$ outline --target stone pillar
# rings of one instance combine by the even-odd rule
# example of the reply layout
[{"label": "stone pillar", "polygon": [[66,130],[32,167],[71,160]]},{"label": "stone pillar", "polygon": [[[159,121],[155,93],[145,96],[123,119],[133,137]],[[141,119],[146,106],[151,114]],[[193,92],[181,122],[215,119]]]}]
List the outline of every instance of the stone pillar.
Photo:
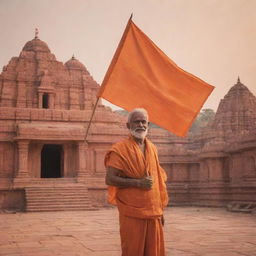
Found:
[{"label": "stone pillar", "polygon": [[28,151],[29,141],[18,141],[18,170],[16,175],[16,179],[24,178],[28,178],[29,177],[28,170]]},{"label": "stone pillar", "polygon": [[30,176],[29,178],[28,169],[28,157],[29,141],[24,141],[17,141],[18,151],[18,167],[17,171],[16,176],[13,181],[13,187],[16,188],[22,188],[26,187],[29,182]]},{"label": "stone pillar", "polygon": [[69,143],[65,143],[67,144],[63,144],[64,156],[64,160],[63,158],[64,163],[63,176],[65,178],[73,177],[76,175],[74,174],[76,170],[74,166],[73,148],[73,144]]},{"label": "stone pillar", "polygon": [[43,104],[43,100],[42,102],[43,98],[42,100],[43,96],[43,94],[44,93],[40,92],[38,94],[38,108],[42,108]]},{"label": "stone pillar", "polygon": [[88,144],[84,141],[80,141],[77,143],[78,147],[78,165],[77,180],[80,181],[85,181],[88,175],[88,173],[86,169],[86,149],[88,148]]},{"label": "stone pillar", "polygon": [[49,93],[49,107],[50,109],[54,109],[54,96],[56,96],[52,93]]}]

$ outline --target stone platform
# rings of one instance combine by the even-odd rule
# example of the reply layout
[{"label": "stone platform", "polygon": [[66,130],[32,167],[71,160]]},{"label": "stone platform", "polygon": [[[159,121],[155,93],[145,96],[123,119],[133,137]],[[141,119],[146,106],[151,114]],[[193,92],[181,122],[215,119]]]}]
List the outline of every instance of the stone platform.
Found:
[{"label": "stone platform", "polygon": [[[4,213],[0,214],[0,255],[5,256],[121,256],[120,249],[118,215],[117,210],[111,208],[94,211],[54,212],[18,213]],[[251,214],[227,212],[225,209],[215,208],[173,207],[167,209],[165,213],[166,222],[165,229],[166,250],[168,256],[251,256],[256,255],[256,216]]]}]

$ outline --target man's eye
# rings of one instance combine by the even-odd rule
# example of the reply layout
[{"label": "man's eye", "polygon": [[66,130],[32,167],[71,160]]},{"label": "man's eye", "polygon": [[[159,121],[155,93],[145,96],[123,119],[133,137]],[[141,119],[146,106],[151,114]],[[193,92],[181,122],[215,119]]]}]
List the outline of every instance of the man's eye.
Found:
[{"label": "man's eye", "polygon": [[134,121],[135,124],[140,124],[138,123],[146,124],[146,121]]}]

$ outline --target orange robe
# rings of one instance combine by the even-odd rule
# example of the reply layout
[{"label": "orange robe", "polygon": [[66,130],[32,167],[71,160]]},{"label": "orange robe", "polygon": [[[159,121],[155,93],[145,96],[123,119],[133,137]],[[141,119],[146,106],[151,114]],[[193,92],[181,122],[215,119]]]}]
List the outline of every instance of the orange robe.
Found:
[{"label": "orange robe", "polygon": [[132,137],[130,137],[116,144],[106,153],[105,162],[106,167],[113,167],[120,170],[120,176],[132,178],[141,178],[147,175],[153,176],[153,187],[149,190],[145,190],[133,187],[125,188],[120,188],[109,185],[108,192],[108,199],[111,204],[117,205],[120,216],[120,231],[122,251],[122,256],[165,256],[164,247],[163,232],[161,222],[161,217],[163,214],[163,208],[168,204],[168,197],[165,184],[166,180],[166,176],[165,172],[160,166],[155,146],[147,139],[145,141],[145,156],[142,152],[137,144]]}]

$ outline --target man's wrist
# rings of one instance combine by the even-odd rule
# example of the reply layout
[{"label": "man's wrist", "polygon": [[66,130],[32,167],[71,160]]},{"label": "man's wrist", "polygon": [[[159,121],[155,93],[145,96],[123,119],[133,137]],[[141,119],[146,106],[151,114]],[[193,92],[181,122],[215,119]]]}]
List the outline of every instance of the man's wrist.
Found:
[{"label": "man's wrist", "polygon": [[132,186],[138,188],[140,187],[139,179],[133,179],[132,182]]}]

